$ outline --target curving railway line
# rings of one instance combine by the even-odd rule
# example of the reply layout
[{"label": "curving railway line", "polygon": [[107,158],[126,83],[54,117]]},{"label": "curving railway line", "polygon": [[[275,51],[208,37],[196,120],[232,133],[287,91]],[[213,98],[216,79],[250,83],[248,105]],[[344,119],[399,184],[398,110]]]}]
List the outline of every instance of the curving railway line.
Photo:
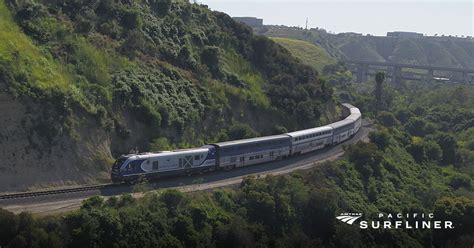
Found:
[{"label": "curving railway line", "polygon": [[[300,156],[249,167],[244,167],[229,171],[217,171],[212,173],[198,174],[186,177],[176,177],[166,178],[146,185],[148,189],[153,190],[167,188],[175,188],[184,192],[206,190],[218,187],[230,186],[240,183],[243,177],[250,175],[255,175],[261,177],[271,174],[274,175],[291,173],[296,170],[302,170],[311,168],[324,161],[339,159],[343,153],[343,145],[354,143],[360,140],[367,140],[368,133],[372,130],[371,124],[364,120],[361,129],[353,138],[335,146],[305,154]],[[0,207],[16,213],[27,211],[38,214],[48,214],[64,212],[79,208],[83,200],[93,196],[99,195],[105,197],[109,197],[134,192],[134,186],[125,183],[115,184],[106,184],[40,191],[13,193],[0,195]]]}]

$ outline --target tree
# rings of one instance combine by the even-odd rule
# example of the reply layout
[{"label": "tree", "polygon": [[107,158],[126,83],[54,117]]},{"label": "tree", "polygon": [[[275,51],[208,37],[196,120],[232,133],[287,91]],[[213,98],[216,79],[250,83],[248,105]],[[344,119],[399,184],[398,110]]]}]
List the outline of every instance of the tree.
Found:
[{"label": "tree", "polygon": [[349,161],[353,163],[357,171],[366,179],[373,175],[373,171],[378,171],[381,163],[383,159],[383,154],[374,143],[365,143],[360,141],[354,145],[348,146],[347,151]]},{"label": "tree", "polygon": [[425,140],[423,144],[426,156],[428,160],[435,161],[440,161],[442,157],[442,151],[440,147],[435,141],[431,140]]},{"label": "tree", "polygon": [[417,117],[413,117],[409,119],[409,120],[405,125],[406,130],[412,135],[415,136],[424,137],[426,134],[426,127],[427,123],[424,119]]},{"label": "tree", "polygon": [[219,78],[220,74],[219,59],[219,48],[212,46],[206,46],[202,52],[201,57],[201,62],[206,65],[209,69],[209,70],[214,77]]},{"label": "tree", "polygon": [[142,25],[142,21],[141,19],[139,10],[133,9],[129,10],[127,10],[123,12],[122,20],[122,25],[126,28],[131,30],[136,29],[140,29]]},{"label": "tree", "polygon": [[376,103],[375,101],[376,107],[375,105],[376,112],[382,109],[383,101],[382,103],[383,89],[383,83],[385,79],[385,73],[383,72],[377,72],[375,78],[376,84],[374,94],[375,92]]},{"label": "tree", "polygon": [[181,206],[181,205],[185,204],[185,195],[179,191],[175,190],[165,190],[160,197],[161,201],[163,202],[165,206],[171,214],[175,215],[177,211]]},{"label": "tree", "polygon": [[[441,247],[445,244],[450,240],[454,240],[458,239],[462,235],[470,235],[470,236],[474,234],[474,222],[472,221],[474,218],[474,200],[464,197],[444,197],[436,201],[434,208],[434,215],[437,220],[452,221],[454,228],[449,231],[443,230],[435,230],[433,235],[434,239],[435,246]],[[472,244],[465,246],[460,245],[459,247],[468,247],[472,245]]]},{"label": "tree", "polygon": [[166,15],[170,10],[172,4],[172,0],[150,0],[149,2],[151,6],[152,10],[161,15]]},{"label": "tree", "polygon": [[249,125],[241,123],[236,123],[229,127],[228,134],[228,138],[231,140],[241,139],[248,138],[252,138],[258,136],[258,133],[252,129]]},{"label": "tree", "polygon": [[462,174],[457,174],[459,175],[454,175],[450,178],[449,187],[450,185],[453,189],[457,189],[461,187],[468,188],[472,187],[471,186],[471,179],[468,175]]},{"label": "tree", "polygon": [[387,130],[383,129],[385,130],[373,132],[369,133],[369,137],[371,141],[377,145],[381,150],[385,150],[389,145],[390,143],[390,135]]},{"label": "tree", "polygon": [[439,145],[442,151],[442,162],[447,165],[450,164],[455,165],[457,164],[458,150],[458,146],[456,140],[451,134],[441,133],[442,134],[438,134],[435,138],[436,141]]},{"label": "tree", "polygon": [[387,127],[391,127],[395,125],[397,122],[393,113],[385,111],[381,111],[378,115],[377,118],[379,122],[383,125]]},{"label": "tree", "polygon": [[413,142],[405,148],[413,157],[414,159],[417,163],[422,163],[422,162],[427,160],[426,158],[426,154],[423,146],[421,142]]},{"label": "tree", "polygon": [[405,124],[412,116],[413,118],[413,113],[411,111],[402,109],[403,110],[400,110],[396,111],[395,115],[398,121],[399,121],[403,124]]},{"label": "tree", "polygon": [[19,223],[18,222],[18,218],[12,213],[6,210],[4,210],[0,208],[0,246],[4,247],[5,246],[14,238],[18,230]]}]

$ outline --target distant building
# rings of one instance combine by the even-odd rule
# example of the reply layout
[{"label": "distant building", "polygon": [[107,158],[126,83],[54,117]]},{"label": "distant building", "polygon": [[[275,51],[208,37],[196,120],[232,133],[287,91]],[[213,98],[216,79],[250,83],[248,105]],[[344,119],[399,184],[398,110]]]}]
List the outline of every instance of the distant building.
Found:
[{"label": "distant building", "polygon": [[262,27],[263,25],[263,19],[261,19],[254,17],[233,17],[233,19],[237,21],[245,24],[251,27]]},{"label": "distant building", "polygon": [[387,32],[387,37],[400,38],[418,38],[423,37],[423,35],[422,33],[410,32],[396,31],[394,32]]}]

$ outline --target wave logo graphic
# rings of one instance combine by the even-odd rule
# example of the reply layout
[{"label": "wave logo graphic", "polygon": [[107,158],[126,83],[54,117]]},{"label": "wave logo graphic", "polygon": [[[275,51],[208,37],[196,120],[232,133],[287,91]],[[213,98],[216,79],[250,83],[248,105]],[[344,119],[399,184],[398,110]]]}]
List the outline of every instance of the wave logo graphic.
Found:
[{"label": "wave logo graphic", "polygon": [[361,217],[362,217],[362,214],[360,213],[344,213],[336,217],[339,220],[350,225],[352,225],[355,221]]}]

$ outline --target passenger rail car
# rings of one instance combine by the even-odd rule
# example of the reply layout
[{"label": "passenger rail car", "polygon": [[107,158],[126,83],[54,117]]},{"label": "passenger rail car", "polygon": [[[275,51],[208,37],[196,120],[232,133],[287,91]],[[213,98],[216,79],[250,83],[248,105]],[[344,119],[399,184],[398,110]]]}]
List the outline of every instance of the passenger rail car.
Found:
[{"label": "passenger rail car", "polygon": [[281,135],[278,135],[231,141],[211,144],[216,147],[218,155],[218,167],[223,168],[230,168],[239,167],[262,163],[276,160],[290,155],[290,150],[291,140],[289,136],[285,134]]},{"label": "passenger rail car", "polygon": [[196,148],[162,152],[122,155],[117,159],[112,167],[111,177],[114,182],[133,181],[142,175],[151,178],[156,178],[174,175],[180,175],[246,166],[278,160],[290,156],[295,156],[324,148],[329,145],[335,145],[349,139],[361,129],[361,113],[359,109],[350,104],[343,103],[343,114],[348,117],[344,119],[325,126],[313,128],[277,135],[231,141],[215,143]]},{"label": "passenger rail car", "polygon": [[291,138],[291,155],[301,154],[324,148],[327,145],[332,145],[332,139],[333,131],[331,127],[327,126],[322,126],[324,127],[320,127],[298,131],[287,133]]}]

